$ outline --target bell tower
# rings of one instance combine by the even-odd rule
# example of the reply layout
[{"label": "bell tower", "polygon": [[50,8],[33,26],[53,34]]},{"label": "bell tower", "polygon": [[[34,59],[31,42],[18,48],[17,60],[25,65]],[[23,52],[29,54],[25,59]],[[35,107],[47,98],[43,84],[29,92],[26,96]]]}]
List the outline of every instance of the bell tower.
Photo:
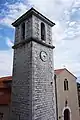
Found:
[{"label": "bell tower", "polygon": [[56,25],[55,24],[36,10],[33,8],[32,8],[24,14],[13,23],[12,24],[15,28],[15,42],[13,47],[14,51],[13,70],[12,89],[12,98],[11,111],[11,115],[10,120],[55,120],[55,101],[54,82],[54,77],[53,58],[53,51],[54,47],[52,44],[52,26]]}]

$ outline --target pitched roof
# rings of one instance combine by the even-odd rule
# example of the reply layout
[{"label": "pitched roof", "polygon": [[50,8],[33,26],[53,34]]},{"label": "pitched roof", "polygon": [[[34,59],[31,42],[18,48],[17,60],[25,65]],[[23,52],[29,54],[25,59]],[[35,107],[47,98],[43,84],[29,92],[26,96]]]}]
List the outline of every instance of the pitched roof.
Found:
[{"label": "pitched roof", "polygon": [[12,76],[7,76],[5,77],[1,77],[0,80],[0,88],[8,88],[8,87],[6,83],[10,83],[8,82],[12,81]]},{"label": "pitched roof", "polygon": [[64,72],[64,68],[62,69],[58,69],[54,70],[55,74],[60,74],[63,70]]},{"label": "pitched roof", "polygon": [[65,68],[61,69],[58,69],[54,70],[54,72],[57,76],[58,75],[65,70],[68,72],[77,79],[77,77],[70,72],[70,71]]},{"label": "pitched roof", "polygon": [[50,20],[40,13],[35,9],[33,7],[25,13],[20,17],[13,23],[11,24],[15,27],[19,24],[24,20],[29,17],[33,14],[34,14],[38,17],[42,19],[50,25],[53,26],[56,24],[54,23]]},{"label": "pitched roof", "polygon": [[7,77],[2,77],[0,78],[0,82],[3,81],[8,81],[12,80],[12,76],[5,76]]}]

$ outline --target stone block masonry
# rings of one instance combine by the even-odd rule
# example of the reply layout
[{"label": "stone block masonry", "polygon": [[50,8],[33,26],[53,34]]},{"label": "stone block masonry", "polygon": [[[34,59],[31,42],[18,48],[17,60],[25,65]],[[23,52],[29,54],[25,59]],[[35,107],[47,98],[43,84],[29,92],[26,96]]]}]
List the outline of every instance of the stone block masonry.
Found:
[{"label": "stone block masonry", "polygon": [[[53,70],[52,57],[51,57],[53,53],[52,54],[52,49],[45,46],[43,46],[33,41],[29,43],[22,46],[21,47],[14,50],[15,55],[14,55],[13,80],[12,97],[12,118],[13,119],[15,115],[15,118],[20,118],[20,120],[52,120],[56,119],[54,117],[55,112],[54,107],[54,100],[53,83],[54,85],[53,76]],[[40,58],[40,53],[41,51],[45,51],[47,54],[47,59],[44,63]]]},{"label": "stone block masonry", "polygon": [[[10,120],[56,120],[55,102],[54,79],[53,60],[53,50],[54,46],[52,44],[52,29],[51,27],[56,25],[40,13],[33,8],[31,8],[28,12],[18,19],[13,23],[13,26],[16,27],[15,39],[15,43],[13,47],[14,48],[14,52],[13,71],[12,90],[12,100],[11,109]],[[24,24],[24,28],[23,30],[23,26]],[[22,33],[24,33],[24,37],[23,35]]]}]

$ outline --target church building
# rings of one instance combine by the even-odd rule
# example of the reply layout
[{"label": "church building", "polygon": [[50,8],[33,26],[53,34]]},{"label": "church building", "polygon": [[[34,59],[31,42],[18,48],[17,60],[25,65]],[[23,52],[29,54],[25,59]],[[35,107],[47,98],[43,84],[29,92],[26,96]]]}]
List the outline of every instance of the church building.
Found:
[{"label": "church building", "polygon": [[55,82],[55,86],[56,102],[56,108],[57,116],[57,120],[80,120],[79,111],[78,97],[77,84],[76,80],[77,78],[69,71],[65,68],[61,69],[59,69],[55,70],[55,76],[54,78]]}]

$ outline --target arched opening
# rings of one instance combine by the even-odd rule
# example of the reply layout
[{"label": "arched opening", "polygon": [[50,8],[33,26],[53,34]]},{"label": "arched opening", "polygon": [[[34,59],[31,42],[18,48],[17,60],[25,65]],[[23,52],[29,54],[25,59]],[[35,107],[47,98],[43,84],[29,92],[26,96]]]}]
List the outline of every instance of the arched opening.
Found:
[{"label": "arched opening", "polygon": [[25,23],[22,23],[21,29],[23,30],[21,30],[22,34],[22,39],[25,39]]},{"label": "arched opening", "polygon": [[3,113],[0,113],[0,120],[4,119],[3,118]]},{"label": "arched opening", "polygon": [[65,109],[64,112],[64,120],[70,120],[70,113],[69,109]]},{"label": "arched opening", "polygon": [[69,87],[68,89],[68,80],[66,78],[64,81],[64,90],[67,91],[68,91]]},{"label": "arched opening", "polygon": [[41,39],[45,41],[45,27],[44,23],[41,23]]}]

